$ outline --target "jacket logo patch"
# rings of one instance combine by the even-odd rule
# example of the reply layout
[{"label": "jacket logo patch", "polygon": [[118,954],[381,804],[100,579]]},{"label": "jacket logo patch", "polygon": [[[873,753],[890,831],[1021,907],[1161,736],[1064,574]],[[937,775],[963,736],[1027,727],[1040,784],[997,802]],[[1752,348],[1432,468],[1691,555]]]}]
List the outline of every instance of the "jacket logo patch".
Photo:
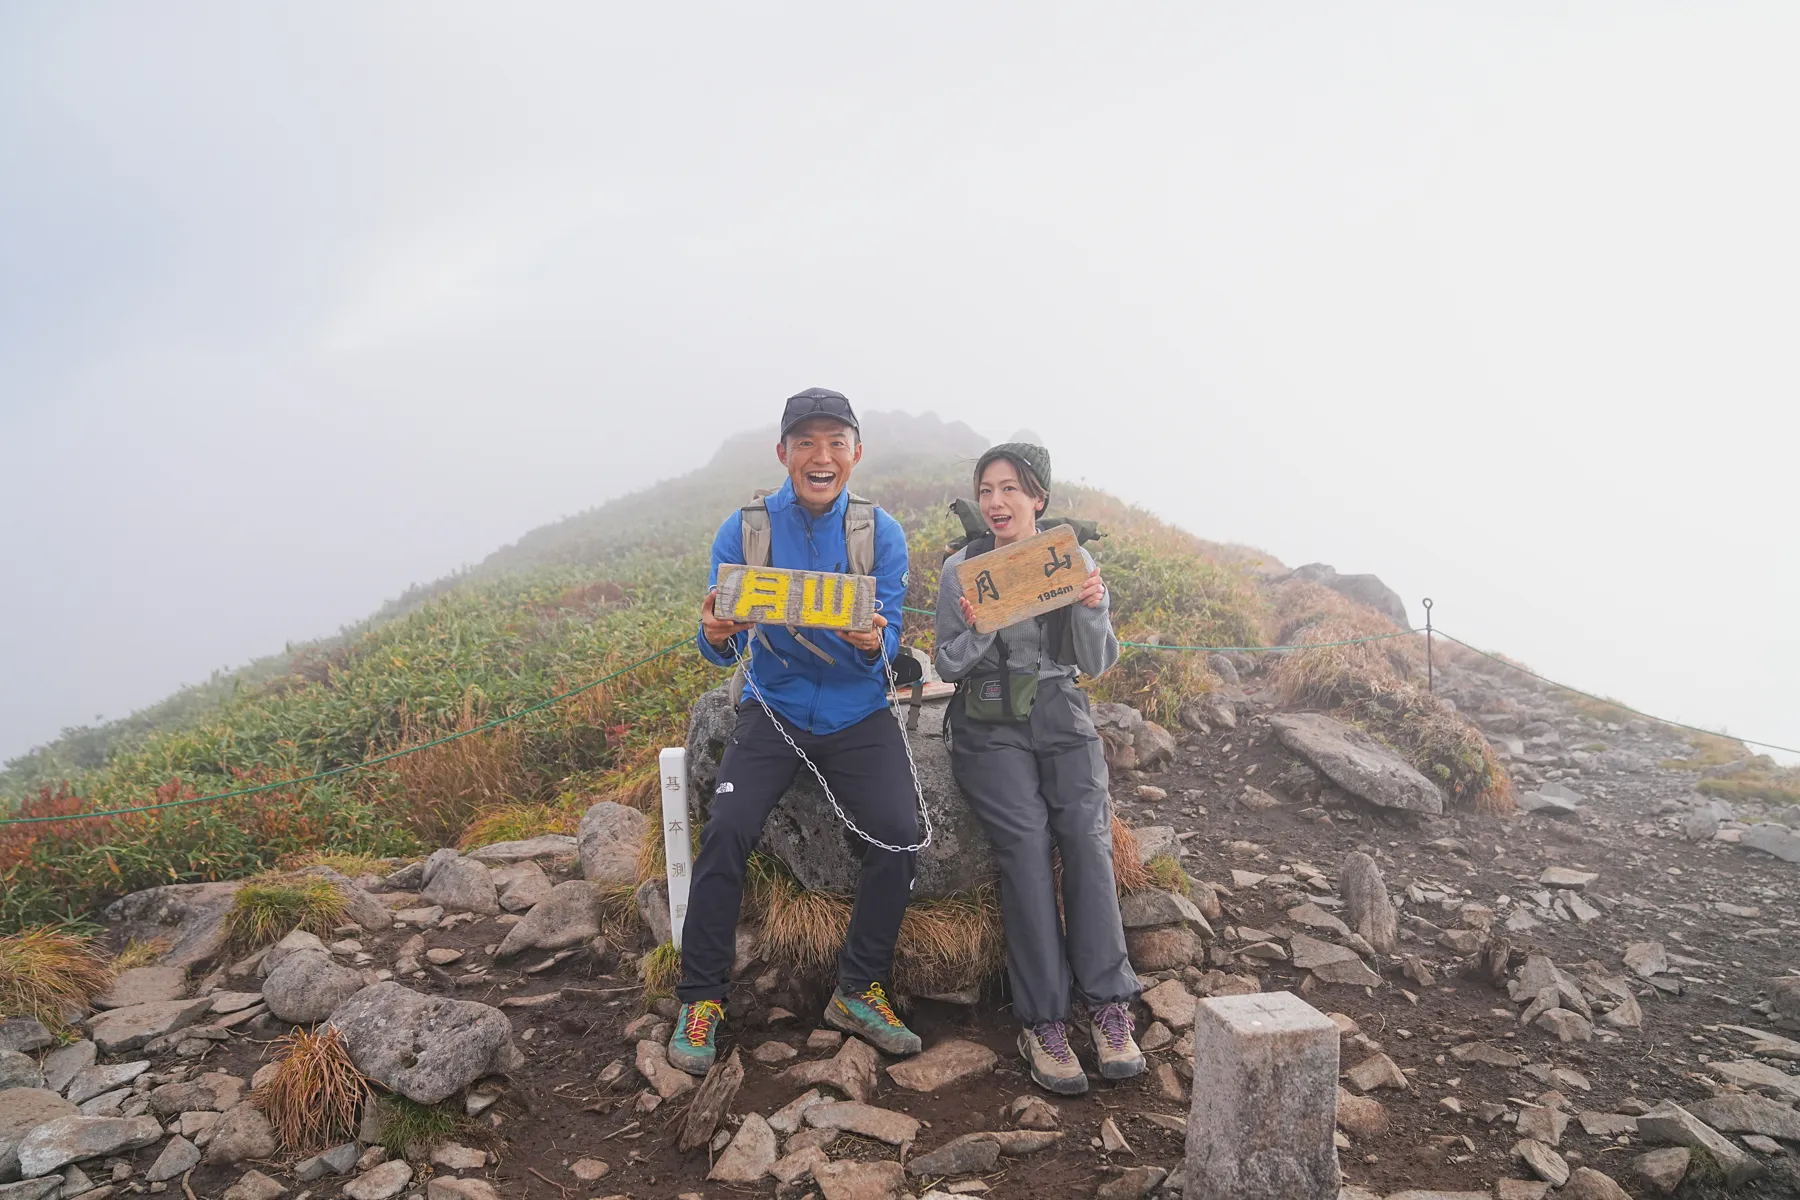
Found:
[{"label": "jacket logo patch", "polygon": [[1002,699],[1002,682],[998,679],[982,680],[979,699],[983,701],[998,701]]},{"label": "jacket logo patch", "polygon": [[727,781],[719,783],[715,790],[715,794],[722,794],[734,792],[734,786],[732,782]]}]

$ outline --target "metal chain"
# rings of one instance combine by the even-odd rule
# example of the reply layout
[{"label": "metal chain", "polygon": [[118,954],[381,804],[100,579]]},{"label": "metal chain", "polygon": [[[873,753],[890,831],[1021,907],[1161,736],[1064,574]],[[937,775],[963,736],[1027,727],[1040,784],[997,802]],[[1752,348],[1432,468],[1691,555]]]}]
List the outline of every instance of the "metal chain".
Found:
[{"label": "metal chain", "polygon": [[[750,666],[750,639],[746,638],[737,658],[737,665],[742,669],[746,685],[782,738],[814,775],[837,817],[848,830],[876,849],[898,853],[917,853],[929,847],[933,840],[933,829],[903,717],[894,705],[888,705],[898,727],[914,785],[918,810],[924,831],[924,840],[910,846],[896,846],[884,843],[860,828],[842,808],[820,769],[798,745],[761,693]],[[880,640],[882,675],[891,689],[898,690],[883,634]]]}]

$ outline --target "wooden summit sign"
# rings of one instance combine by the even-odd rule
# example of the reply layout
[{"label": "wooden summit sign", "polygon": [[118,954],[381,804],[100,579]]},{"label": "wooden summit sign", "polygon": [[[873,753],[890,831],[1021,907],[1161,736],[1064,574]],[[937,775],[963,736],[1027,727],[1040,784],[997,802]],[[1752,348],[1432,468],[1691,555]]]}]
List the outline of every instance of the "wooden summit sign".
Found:
[{"label": "wooden summit sign", "polygon": [[965,595],[975,608],[975,631],[985,634],[1029,618],[1075,603],[1087,574],[1075,532],[1065,525],[964,561],[956,570]]},{"label": "wooden summit sign", "polygon": [[866,576],[731,564],[720,564],[713,612],[719,617],[735,621],[843,631],[866,631],[872,627],[876,594],[876,579]]}]

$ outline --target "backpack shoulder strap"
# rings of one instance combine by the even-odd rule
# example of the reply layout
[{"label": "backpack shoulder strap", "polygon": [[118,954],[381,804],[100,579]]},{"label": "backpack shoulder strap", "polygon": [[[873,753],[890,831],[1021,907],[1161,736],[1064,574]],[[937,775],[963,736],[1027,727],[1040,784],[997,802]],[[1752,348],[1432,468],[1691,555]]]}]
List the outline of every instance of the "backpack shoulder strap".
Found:
[{"label": "backpack shoulder strap", "polygon": [[876,555],[875,550],[876,531],[874,502],[851,492],[846,505],[844,530],[849,574],[869,576],[873,574]]},{"label": "backpack shoulder strap", "polygon": [[751,502],[740,510],[744,565],[754,567],[766,567],[770,565],[772,550],[772,539],[770,518],[765,499],[771,492],[767,490],[758,490],[754,495]]}]

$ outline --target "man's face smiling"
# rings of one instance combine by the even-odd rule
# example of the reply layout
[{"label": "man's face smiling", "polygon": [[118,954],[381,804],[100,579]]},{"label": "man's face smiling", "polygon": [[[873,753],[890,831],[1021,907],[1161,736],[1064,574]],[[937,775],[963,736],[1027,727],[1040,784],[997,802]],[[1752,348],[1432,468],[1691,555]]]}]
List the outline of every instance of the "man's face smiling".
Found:
[{"label": "man's face smiling", "polygon": [[787,469],[795,493],[803,506],[816,515],[822,515],[846,488],[852,470],[862,456],[862,444],[850,426],[828,418],[813,418],[795,426],[777,447],[778,458]]}]

